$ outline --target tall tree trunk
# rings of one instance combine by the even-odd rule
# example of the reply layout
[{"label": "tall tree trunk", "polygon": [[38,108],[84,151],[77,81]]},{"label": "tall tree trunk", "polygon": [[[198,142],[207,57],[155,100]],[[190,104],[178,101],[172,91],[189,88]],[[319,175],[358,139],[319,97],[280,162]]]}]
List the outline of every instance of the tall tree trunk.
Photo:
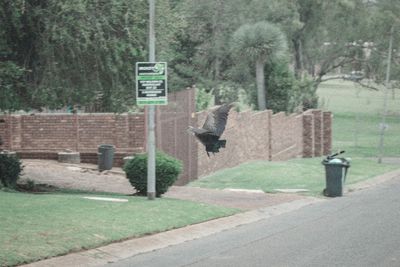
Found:
[{"label": "tall tree trunk", "polygon": [[219,57],[217,56],[214,63],[215,73],[215,74],[213,82],[214,84],[215,104],[218,105],[222,104],[221,101],[220,93],[219,92],[220,74],[220,69],[221,61]]},{"label": "tall tree trunk", "polygon": [[292,39],[292,41],[294,49],[294,55],[295,53],[294,60],[295,60],[294,64],[295,74],[296,78],[302,78],[302,74],[304,69],[302,46],[302,43],[300,38],[296,37]]},{"label": "tall tree trunk", "polygon": [[217,0],[215,3],[215,11],[212,22],[213,31],[214,55],[215,59],[213,68],[214,72],[213,75],[215,100],[215,104],[220,105],[221,101],[219,93],[219,84],[221,76],[221,66],[222,60],[221,56],[223,48],[223,40],[221,40],[222,36],[223,26],[221,20],[224,14],[224,0]]},{"label": "tall tree trunk", "polygon": [[222,37],[223,26],[221,21],[223,16],[224,16],[224,0],[217,0],[215,4],[215,11],[212,22],[213,33],[214,51],[215,60],[214,65],[214,80],[218,81],[220,79],[221,67],[221,63],[222,59],[221,56],[224,44]]},{"label": "tall tree trunk", "polygon": [[264,65],[265,65],[263,60],[257,60],[256,63],[256,76],[257,90],[257,94],[258,106],[259,110],[265,110],[267,105],[266,104],[266,99],[265,84],[264,69]]}]

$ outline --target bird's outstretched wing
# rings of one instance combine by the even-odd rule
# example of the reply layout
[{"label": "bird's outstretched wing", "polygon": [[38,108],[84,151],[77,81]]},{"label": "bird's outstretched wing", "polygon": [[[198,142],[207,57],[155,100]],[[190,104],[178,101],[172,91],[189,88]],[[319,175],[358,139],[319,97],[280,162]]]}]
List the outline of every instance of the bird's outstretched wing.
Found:
[{"label": "bird's outstretched wing", "polygon": [[225,128],[227,121],[229,110],[233,107],[233,103],[229,104],[224,104],[219,107],[210,113],[208,115],[204,124],[202,128],[206,130],[212,134],[217,136],[221,136]]},{"label": "bird's outstretched wing", "polygon": [[209,132],[207,131],[209,130],[207,130],[200,128],[196,128],[189,126],[189,128],[187,129],[189,133],[193,133],[197,135],[201,135]]}]

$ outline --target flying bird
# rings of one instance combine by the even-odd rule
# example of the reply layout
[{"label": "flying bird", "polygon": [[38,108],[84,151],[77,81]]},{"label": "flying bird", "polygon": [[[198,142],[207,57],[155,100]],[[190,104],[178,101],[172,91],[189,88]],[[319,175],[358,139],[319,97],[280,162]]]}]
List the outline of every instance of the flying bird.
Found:
[{"label": "flying bird", "polygon": [[224,131],[227,121],[229,110],[233,107],[233,103],[229,104],[224,104],[217,108],[215,110],[208,114],[204,124],[201,128],[195,128],[189,125],[188,131],[196,136],[199,141],[204,145],[208,157],[210,157],[209,152],[214,153],[218,153],[220,148],[225,148],[226,140],[218,140]]}]

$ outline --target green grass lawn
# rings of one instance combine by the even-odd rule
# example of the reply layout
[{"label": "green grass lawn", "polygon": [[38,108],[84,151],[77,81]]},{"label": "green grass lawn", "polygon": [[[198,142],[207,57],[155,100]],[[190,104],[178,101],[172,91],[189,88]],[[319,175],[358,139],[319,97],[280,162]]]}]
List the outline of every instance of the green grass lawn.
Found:
[{"label": "green grass lawn", "polygon": [[[332,111],[334,115],[333,122],[333,149],[336,150],[342,149],[346,150],[348,156],[355,157],[377,157],[379,152],[378,148],[380,135],[380,130],[379,126],[381,122],[383,109],[384,93],[366,89],[347,81],[336,80],[321,84],[318,90],[318,95],[320,100],[321,108]],[[389,127],[385,132],[384,141],[384,156],[389,157],[400,157],[400,90],[396,90],[396,97],[392,100],[391,91],[388,95],[388,114],[386,122]]]},{"label": "green grass lawn", "polygon": [[34,194],[0,191],[0,266],[10,266],[38,260],[79,250],[97,247],[111,242],[163,231],[233,214],[238,210],[173,199],[163,198],[150,201],[143,197],[132,197],[106,194],[102,197],[114,197],[127,199],[130,201],[122,203],[90,200],[82,198],[85,195],[60,193],[44,194]]},{"label": "green grass lawn", "polygon": [[[322,196],[322,191],[325,187],[325,170],[321,162],[323,158],[310,158],[306,159],[295,159],[287,161],[278,162],[258,161],[245,163],[235,167],[218,171],[209,176],[200,179],[191,183],[190,186],[194,186],[221,189],[227,188],[244,189],[259,189],[265,192],[276,192],[275,189],[306,189],[310,191],[305,194],[316,196]],[[347,177],[346,184],[355,183],[395,169],[399,168],[400,166],[385,164],[379,164],[375,161],[359,158],[351,159],[351,165]]]}]

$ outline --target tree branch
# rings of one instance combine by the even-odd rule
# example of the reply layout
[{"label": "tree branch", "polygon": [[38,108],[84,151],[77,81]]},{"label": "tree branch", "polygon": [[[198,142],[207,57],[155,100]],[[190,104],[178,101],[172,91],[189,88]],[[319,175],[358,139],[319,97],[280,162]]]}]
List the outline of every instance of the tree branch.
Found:
[{"label": "tree branch", "polygon": [[338,79],[344,79],[344,75],[339,75],[341,76],[334,76],[323,79],[322,80],[322,76],[320,80],[321,83],[324,82],[331,80]]},{"label": "tree branch", "polygon": [[360,81],[352,81],[354,82],[365,88],[377,91],[381,90],[380,89],[376,87],[363,83]]}]

